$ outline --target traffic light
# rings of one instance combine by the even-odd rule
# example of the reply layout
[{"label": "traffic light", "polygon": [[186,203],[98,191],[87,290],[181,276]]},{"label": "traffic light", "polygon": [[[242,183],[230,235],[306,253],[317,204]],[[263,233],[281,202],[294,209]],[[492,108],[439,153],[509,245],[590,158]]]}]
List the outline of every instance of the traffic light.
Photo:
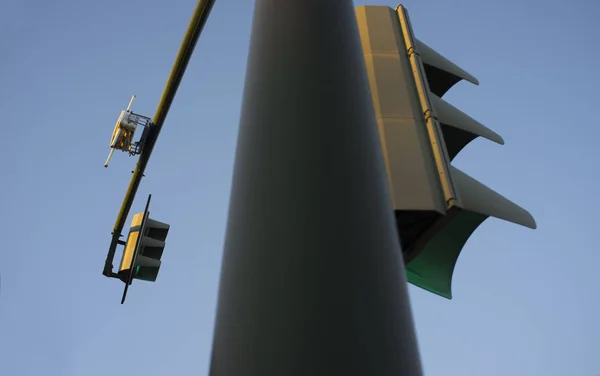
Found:
[{"label": "traffic light", "polygon": [[149,196],[145,211],[134,215],[122,258],[118,273],[118,277],[126,284],[123,296],[122,303],[124,302],[128,286],[131,284],[133,279],[137,279],[154,282],[157,278],[161,263],[161,258],[165,247],[165,243],[170,226],[167,224],[149,218],[149,214],[148,209],[150,201]]},{"label": "traffic light", "polygon": [[475,229],[488,217],[495,217],[535,229],[537,224],[528,212],[451,165],[453,158],[471,141],[479,136],[501,144],[505,143],[500,136],[440,98],[454,85],[462,79],[478,85],[477,79],[414,37],[407,11],[400,5],[396,10],[383,6],[362,6],[356,8],[356,12],[369,80],[396,219],[397,229],[403,249],[408,282],[451,300],[451,281],[455,264],[462,248]]}]

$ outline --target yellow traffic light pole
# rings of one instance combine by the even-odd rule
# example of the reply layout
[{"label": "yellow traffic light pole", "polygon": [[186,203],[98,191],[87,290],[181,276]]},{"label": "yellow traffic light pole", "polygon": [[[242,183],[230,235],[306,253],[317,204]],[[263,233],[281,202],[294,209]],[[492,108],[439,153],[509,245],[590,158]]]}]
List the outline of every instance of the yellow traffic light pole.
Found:
[{"label": "yellow traffic light pole", "polygon": [[118,245],[124,245],[124,241],[120,240],[125,222],[128,215],[151,154],[162,127],[193,52],[196,43],[213,7],[215,0],[198,0],[191,20],[189,24],[166,84],[148,132],[147,138],[132,177],[116,220],[112,233],[112,239],[104,266],[103,275],[118,278],[117,274],[112,271],[115,252]]}]

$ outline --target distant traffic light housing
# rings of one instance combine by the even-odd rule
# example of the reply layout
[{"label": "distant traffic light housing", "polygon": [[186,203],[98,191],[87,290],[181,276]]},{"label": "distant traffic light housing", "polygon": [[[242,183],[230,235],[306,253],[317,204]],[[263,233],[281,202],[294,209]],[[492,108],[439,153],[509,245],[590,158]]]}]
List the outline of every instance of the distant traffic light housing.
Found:
[{"label": "distant traffic light housing", "polygon": [[462,79],[478,85],[477,79],[414,37],[406,9],[400,5],[396,10],[383,6],[362,6],[356,8],[356,12],[369,80],[394,208],[398,233],[402,244],[408,281],[431,292],[450,299],[452,274],[458,257],[468,238],[485,219],[492,216],[535,229],[537,224],[528,212],[451,165],[451,161],[470,141],[479,136],[503,145],[503,138],[440,98],[454,85]]},{"label": "distant traffic light housing", "polygon": [[151,196],[149,196],[145,211],[134,215],[122,258],[118,273],[118,277],[125,283],[125,287],[121,304],[125,299],[129,285],[131,285],[133,279],[137,279],[154,282],[157,278],[161,263],[161,258],[166,244],[165,243],[170,226],[167,224],[149,218],[149,207]]}]

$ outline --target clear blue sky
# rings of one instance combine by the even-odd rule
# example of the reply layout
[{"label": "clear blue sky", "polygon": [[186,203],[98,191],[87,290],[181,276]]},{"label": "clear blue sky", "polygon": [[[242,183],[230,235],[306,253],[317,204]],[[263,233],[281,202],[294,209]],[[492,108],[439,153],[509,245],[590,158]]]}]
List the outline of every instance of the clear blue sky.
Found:
[{"label": "clear blue sky", "polygon": [[[3,116],[0,184],[2,249],[0,253],[0,374],[5,376],[206,375],[208,371],[220,265],[253,6],[251,1],[217,0],[154,152],[132,212],[142,211],[146,194],[153,193],[152,216],[172,225],[157,284],[134,282],[126,305],[119,304],[123,284],[101,276],[112,227],[136,161],[119,152],[108,170],[102,167],[115,121],[133,93],[138,96],[133,110],[152,117],[196,0],[101,0],[3,0],[0,4],[0,112]],[[600,294],[597,216],[600,206],[594,194],[600,190],[598,144],[600,133],[597,119],[600,51],[600,4],[597,0],[407,1],[416,36],[479,78],[480,87],[461,82],[444,98],[505,137],[505,147],[477,139],[456,158],[456,166],[528,209],[536,217],[538,229],[534,231],[497,220],[488,220],[472,235],[457,264],[451,302],[410,286],[410,291],[425,372],[429,376],[487,375],[600,376]],[[355,3],[396,6],[396,1],[374,0]]]}]

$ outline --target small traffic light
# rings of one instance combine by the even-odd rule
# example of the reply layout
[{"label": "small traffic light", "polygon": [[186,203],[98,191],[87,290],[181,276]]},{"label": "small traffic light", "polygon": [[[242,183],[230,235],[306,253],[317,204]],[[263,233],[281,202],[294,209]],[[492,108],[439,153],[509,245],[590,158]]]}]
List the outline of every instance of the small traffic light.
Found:
[{"label": "small traffic light", "polygon": [[126,284],[122,300],[122,304],[125,299],[128,287],[132,282],[133,279],[137,279],[154,282],[157,278],[161,263],[161,258],[165,247],[165,243],[170,226],[167,224],[149,218],[149,214],[148,210],[151,196],[149,196],[145,211],[134,215],[131,226],[118,273],[118,277]]},{"label": "small traffic light", "polygon": [[408,281],[424,289],[450,299],[452,274],[459,254],[471,234],[488,216],[496,217],[535,229],[537,224],[528,212],[451,165],[453,158],[471,141],[479,136],[501,144],[505,143],[500,136],[440,98],[457,82],[465,80],[477,85],[477,79],[414,37],[406,9],[399,5],[396,10],[383,6],[362,6],[356,8],[356,12],[369,80],[396,218],[397,229],[402,245]]}]

